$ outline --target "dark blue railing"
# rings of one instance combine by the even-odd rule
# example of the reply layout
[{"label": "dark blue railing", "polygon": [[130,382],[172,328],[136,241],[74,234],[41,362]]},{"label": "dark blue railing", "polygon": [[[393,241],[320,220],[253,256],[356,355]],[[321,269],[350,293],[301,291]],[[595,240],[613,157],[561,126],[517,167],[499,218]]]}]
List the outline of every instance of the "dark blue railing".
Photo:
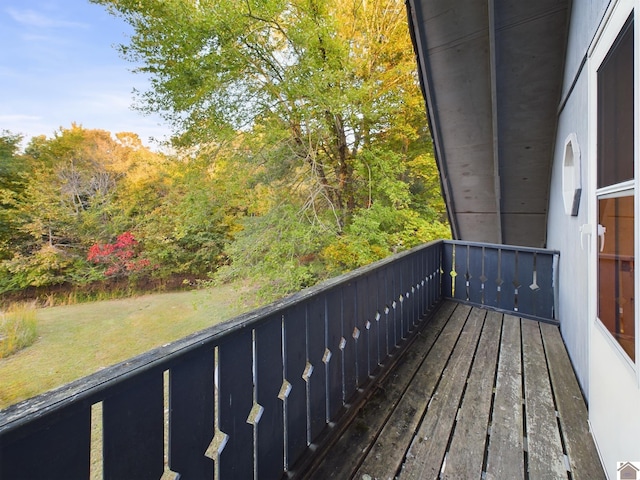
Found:
[{"label": "dark blue railing", "polygon": [[492,244],[455,241],[444,241],[442,259],[442,297],[538,320],[557,323],[556,313],[557,297],[556,292],[559,252],[543,249]]},{"label": "dark blue railing", "polygon": [[387,371],[397,352],[443,297],[554,321],[553,286],[557,260],[556,252],[491,245],[438,241],[410,250],[299,293],[271,305],[147,353],[0,412],[0,479],[79,479],[93,477],[111,479],[207,478],[270,479],[296,475],[313,461],[313,452],[324,444],[363,400],[374,380]]},{"label": "dark blue railing", "polygon": [[291,471],[344,414],[379,373],[440,298],[440,267],[441,243],[435,242],[390,258],[309,289],[274,304],[140,356],[0,412],[0,479],[24,478],[89,478],[92,472],[110,479],[159,479],[166,474],[179,474],[181,480],[204,478],[273,479]]}]

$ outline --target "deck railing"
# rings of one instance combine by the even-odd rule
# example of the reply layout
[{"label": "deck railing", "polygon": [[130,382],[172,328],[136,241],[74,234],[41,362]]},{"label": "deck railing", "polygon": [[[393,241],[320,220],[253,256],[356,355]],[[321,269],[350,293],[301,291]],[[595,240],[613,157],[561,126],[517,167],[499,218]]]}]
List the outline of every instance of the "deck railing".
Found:
[{"label": "deck railing", "polygon": [[443,241],[442,290],[443,297],[537,320],[557,323],[556,313],[557,299],[556,292],[559,252],[552,250],[492,244],[455,241]]},{"label": "deck railing", "polygon": [[[512,277],[499,268],[502,284],[524,282],[519,272],[531,252],[524,250],[446,242],[433,242],[306,290],[274,304],[147,353],[0,412],[0,479],[72,478],[145,479],[255,478],[268,479],[299,474],[317,446],[322,445],[365,392],[443,296],[474,302],[477,298],[474,264],[479,263],[486,278],[495,258],[501,268],[513,263],[519,273]],[[553,271],[543,266],[549,253],[535,251],[533,284],[553,286]],[[481,282],[480,304],[491,304],[487,281]],[[522,312],[525,295],[516,291],[516,308]],[[483,252],[485,260],[475,260],[475,252]],[[502,288],[500,302],[508,296]],[[465,284],[459,283],[458,277],[466,277]],[[506,306],[498,301],[496,309]]]}]

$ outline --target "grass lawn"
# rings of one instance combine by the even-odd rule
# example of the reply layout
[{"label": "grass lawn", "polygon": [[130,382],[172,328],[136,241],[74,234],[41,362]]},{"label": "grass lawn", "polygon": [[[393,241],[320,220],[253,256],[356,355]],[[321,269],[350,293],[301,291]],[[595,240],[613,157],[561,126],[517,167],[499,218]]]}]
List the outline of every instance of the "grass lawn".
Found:
[{"label": "grass lawn", "polygon": [[38,340],[31,346],[0,361],[0,409],[97,371],[103,368],[225,320],[257,306],[254,293],[249,286],[232,284],[215,288],[186,292],[147,295],[139,297],[41,309],[37,311],[38,329]]}]

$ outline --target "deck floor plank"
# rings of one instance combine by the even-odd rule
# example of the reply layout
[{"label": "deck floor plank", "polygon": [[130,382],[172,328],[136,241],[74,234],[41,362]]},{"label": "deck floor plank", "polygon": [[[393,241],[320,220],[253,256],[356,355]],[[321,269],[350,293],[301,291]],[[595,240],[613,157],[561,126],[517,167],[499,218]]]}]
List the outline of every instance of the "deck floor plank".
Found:
[{"label": "deck floor plank", "polygon": [[456,307],[454,303],[449,302],[442,305],[417,336],[414,343],[398,362],[394,371],[388,376],[359,413],[356,418],[340,437],[332,449],[342,453],[338,455],[327,455],[322,462],[307,478],[315,480],[337,479],[341,480],[349,477],[358,467],[383,427],[389,414],[397,405],[419,367],[437,339]]},{"label": "deck floor plank", "polygon": [[489,425],[494,382],[502,323],[502,314],[495,312],[488,312],[458,417],[442,478],[452,480],[481,478]]},{"label": "deck floor plank", "polygon": [[361,466],[357,471],[354,478],[394,478],[402,463],[406,452],[432,396],[435,388],[450,355],[470,312],[470,307],[459,304],[450,319],[437,341],[420,367],[413,381],[387,422]]},{"label": "deck floor plank", "polygon": [[539,323],[529,320],[522,320],[523,363],[528,454],[528,471],[530,480],[545,479],[566,479],[567,475],[553,397],[540,331]]},{"label": "deck floor plank", "polygon": [[379,380],[373,394],[333,446],[314,467],[314,472],[305,472],[299,477],[317,479],[464,479],[520,479],[571,478],[575,480],[605,478],[587,423],[587,411],[558,327],[453,302],[444,302],[424,326],[409,348],[396,358],[394,368]]},{"label": "deck floor plank", "polygon": [[505,315],[502,334],[497,377],[488,452],[486,479],[491,480],[514,479],[524,479],[523,428],[520,323],[518,318]]},{"label": "deck floor plank", "polygon": [[579,386],[558,327],[550,324],[540,324],[541,331],[545,350],[548,361],[549,371],[552,382],[554,395],[571,470],[572,478],[576,480],[597,480],[606,478],[589,430],[587,409]]},{"label": "deck floor plank", "polygon": [[400,478],[410,480],[424,478],[438,478],[447,449],[449,440],[467,380],[467,373],[470,369],[487,312],[475,308],[469,316],[439,383],[437,389],[430,402],[426,413],[408,451]]}]

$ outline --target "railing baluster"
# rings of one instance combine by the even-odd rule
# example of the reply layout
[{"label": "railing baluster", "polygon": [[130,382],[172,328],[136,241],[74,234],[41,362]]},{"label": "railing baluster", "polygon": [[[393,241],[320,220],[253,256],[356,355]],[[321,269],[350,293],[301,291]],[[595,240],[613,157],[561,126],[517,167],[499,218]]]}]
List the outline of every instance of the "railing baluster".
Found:
[{"label": "railing baluster", "polygon": [[483,250],[484,260],[484,275],[487,279],[484,283],[484,304],[488,306],[497,307],[499,300],[498,284],[499,250],[494,248],[486,248]]},{"label": "railing baluster", "polygon": [[343,403],[344,384],[343,371],[343,351],[340,347],[343,339],[342,330],[342,291],[339,289],[332,289],[327,294],[327,334],[328,356],[325,360],[328,370],[328,415],[330,419],[334,419],[342,407]]},{"label": "railing baluster", "polygon": [[357,364],[356,337],[360,336],[356,328],[355,310],[356,292],[354,282],[349,282],[343,286],[342,318],[343,316],[343,336],[345,340],[343,349],[344,361],[344,369],[345,401],[349,402],[354,394],[357,390]]},{"label": "railing baluster", "polygon": [[130,478],[156,480],[162,476],[164,469],[164,401],[163,372],[157,369],[142,373],[126,381],[122,388],[103,401],[103,426],[104,478],[108,480],[116,480]]},{"label": "railing baluster", "polygon": [[442,264],[444,260],[444,244],[436,248],[430,247],[431,256],[429,256],[430,262],[427,267],[427,274],[429,278],[429,282],[430,300],[427,306],[429,310],[444,296],[442,288],[443,279],[442,270]]},{"label": "railing baluster", "polygon": [[535,315],[534,306],[534,293],[530,286],[532,282],[535,269],[534,260],[535,253],[531,252],[526,252],[520,251],[518,254],[518,272],[519,276],[518,299],[518,303],[519,311],[529,312]]},{"label": "railing baluster", "polygon": [[295,460],[303,453],[307,446],[307,402],[306,383],[303,377],[307,365],[306,332],[306,305],[302,303],[284,311],[284,339],[286,356],[284,360],[285,368],[285,376],[291,387],[290,394],[285,398],[286,406],[285,427],[287,431],[286,453],[290,468]]},{"label": "railing baluster", "polygon": [[411,286],[410,284],[411,297],[412,313],[411,315],[413,328],[419,325],[422,314],[422,299],[420,281],[422,277],[423,265],[422,266],[423,255],[419,255],[416,262],[411,262]]},{"label": "railing baluster", "polygon": [[325,365],[323,358],[325,351],[325,296],[321,295],[309,300],[307,308],[307,359],[308,365],[306,371],[307,375],[308,411],[308,443],[312,442],[322,431],[326,425],[326,382]]},{"label": "railing baluster", "polygon": [[382,301],[379,297],[379,288],[378,290],[379,278],[375,272],[368,275],[368,292],[369,304],[367,318],[370,323],[370,341],[369,364],[369,376],[375,376],[379,370],[380,350],[380,344],[381,330],[380,317],[378,313]]},{"label": "railing baluster", "polygon": [[214,470],[214,461],[204,455],[213,438],[214,432],[214,355],[213,349],[207,349],[185,357],[169,370],[169,466],[172,471],[179,473],[181,480],[187,480],[203,478],[213,478]]},{"label": "railing baluster", "polygon": [[516,250],[501,249],[500,254],[500,270],[498,278],[502,281],[499,298],[498,307],[507,311],[514,311],[515,300],[517,292],[516,291],[517,279],[515,270],[516,266]]},{"label": "railing baluster", "polygon": [[456,275],[454,280],[455,282],[455,298],[459,300],[466,301],[468,300],[468,289],[467,285],[468,267],[468,245],[457,245],[455,252],[455,268]]},{"label": "railing baluster", "polygon": [[368,294],[368,280],[367,276],[362,276],[356,283],[356,326],[360,333],[357,342],[358,369],[357,373],[358,385],[360,387],[367,383],[369,380],[370,345],[370,325],[367,329],[368,315],[368,310],[370,302]]},{"label": "railing baluster", "polygon": [[386,354],[387,356],[391,354],[395,348],[395,330],[393,306],[394,301],[393,296],[394,296],[393,285],[393,277],[390,273],[389,269],[384,268],[382,272],[384,276],[383,282],[384,286],[384,308],[383,312],[384,316],[384,321],[386,329]]},{"label": "railing baluster", "polygon": [[90,433],[91,425],[90,406],[81,402],[57,411],[53,414],[32,421],[24,428],[0,438],[0,478],[5,479],[50,479],[89,478],[90,464]]},{"label": "railing baluster", "polygon": [[219,470],[221,478],[252,478],[254,474],[254,425],[250,423],[253,411],[253,339],[252,330],[245,329],[230,336],[220,343],[218,349],[218,385],[220,430],[228,436],[226,444],[219,455]]},{"label": "railing baluster", "polygon": [[409,303],[408,293],[410,288],[410,267],[409,263],[412,259],[404,259],[401,263],[396,275],[399,288],[400,316],[401,314],[401,338],[405,340],[408,336],[413,321],[410,317],[411,309]]},{"label": "railing baluster", "polygon": [[441,282],[443,295],[448,298],[453,298],[455,294],[454,290],[455,282],[455,277],[451,275],[455,267],[454,259],[455,261],[455,244],[449,243],[444,243],[442,249],[442,273]]},{"label": "railing baluster", "polygon": [[482,287],[485,281],[483,265],[484,255],[484,247],[474,246],[469,247],[468,268],[468,280],[469,284],[468,291],[468,300],[473,303],[482,305],[484,304],[483,291]]},{"label": "railing baluster", "polygon": [[378,338],[378,364],[382,364],[387,356],[388,354],[388,316],[385,312],[387,300],[386,287],[386,278],[384,269],[379,269],[376,274],[377,294],[377,306],[376,315],[379,333]]},{"label": "railing baluster", "polygon": [[533,302],[534,314],[544,318],[553,319],[555,314],[554,301],[554,256],[548,255],[537,254],[535,264],[536,280],[539,288],[533,292]]},{"label": "railing baluster", "polygon": [[400,345],[406,336],[405,332],[406,328],[406,317],[404,309],[405,293],[403,286],[403,275],[406,268],[406,264],[405,261],[400,261],[398,267],[393,270],[394,276],[395,295],[394,296],[396,304],[396,346]]},{"label": "railing baluster", "polygon": [[258,478],[279,478],[284,470],[284,431],[283,402],[279,397],[283,383],[282,344],[282,314],[273,316],[255,329],[256,359],[256,401],[264,409],[257,425],[257,468]]}]

